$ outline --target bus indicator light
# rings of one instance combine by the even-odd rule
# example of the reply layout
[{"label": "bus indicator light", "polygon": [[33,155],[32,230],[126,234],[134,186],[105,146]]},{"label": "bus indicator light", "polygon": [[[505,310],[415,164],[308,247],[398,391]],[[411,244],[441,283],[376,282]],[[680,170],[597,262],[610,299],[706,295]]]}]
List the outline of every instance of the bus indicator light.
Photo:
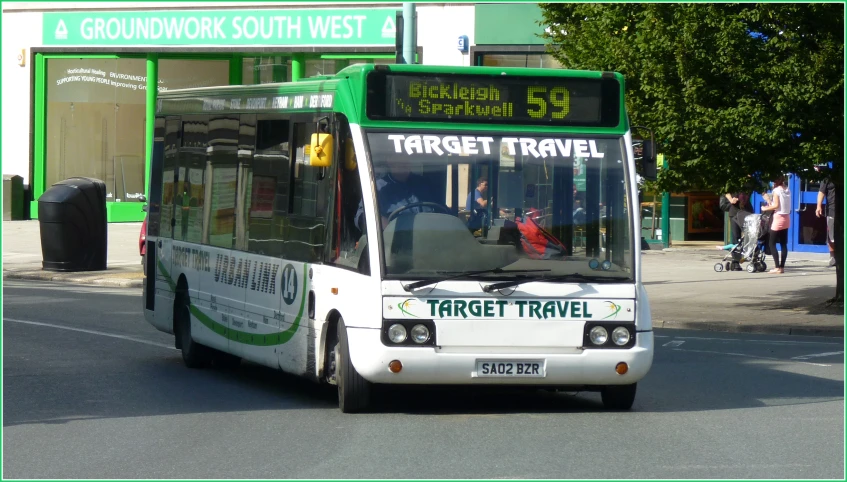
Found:
[{"label": "bus indicator light", "polygon": [[627,373],[628,371],[628,366],[625,362],[621,362],[616,365],[615,370],[619,375],[623,375]]},{"label": "bus indicator light", "polygon": [[389,370],[393,373],[399,373],[402,369],[402,363],[398,360],[394,360],[389,363]]}]

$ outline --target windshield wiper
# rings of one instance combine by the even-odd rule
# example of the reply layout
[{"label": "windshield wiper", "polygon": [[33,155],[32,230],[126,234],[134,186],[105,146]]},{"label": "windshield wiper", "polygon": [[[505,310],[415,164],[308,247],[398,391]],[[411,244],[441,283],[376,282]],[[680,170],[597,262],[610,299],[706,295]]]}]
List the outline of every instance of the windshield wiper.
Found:
[{"label": "windshield wiper", "polygon": [[465,272],[450,276],[433,280],[424,280],[404,285],[403,286],[405,291],[410,292],[418,288],[433,284],[469,276],[474,276],[482,274],[522,273],[535,272],[545,272],[552,271],[549,269],[538,269],[530,270],[526,269],[512,270],[505,270],[501,268],[495,268],[493,269]]},{"label": "windshield wiper", "polygon": [[622,276],[608,276],[586,275],[575,273],[549,277],[539,277],[508,281],[487,285],[483,287],[483,291],[488,292],[496,291],[501,289],[519,285],[524,283],[538,281],[563,281],[573,279],[591,282],[614,281],[619,281],[630,280],[630,277]]}]

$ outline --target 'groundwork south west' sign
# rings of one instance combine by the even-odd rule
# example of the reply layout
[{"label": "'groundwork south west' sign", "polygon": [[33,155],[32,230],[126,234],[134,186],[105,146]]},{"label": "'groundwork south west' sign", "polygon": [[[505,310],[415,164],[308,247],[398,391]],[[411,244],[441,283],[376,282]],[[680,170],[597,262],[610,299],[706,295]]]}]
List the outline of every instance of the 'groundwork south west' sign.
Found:
[{"label": "'groundwork south west' sign", "polygon": [[43,44],[51,46],[85,46],[206,45],[214,46],[235,45],[308,46],[393,46],[395,42],[395,21],[396,9],[386,8],[367,9],[251,10],[124,12],[88,12],[44,13]]}]

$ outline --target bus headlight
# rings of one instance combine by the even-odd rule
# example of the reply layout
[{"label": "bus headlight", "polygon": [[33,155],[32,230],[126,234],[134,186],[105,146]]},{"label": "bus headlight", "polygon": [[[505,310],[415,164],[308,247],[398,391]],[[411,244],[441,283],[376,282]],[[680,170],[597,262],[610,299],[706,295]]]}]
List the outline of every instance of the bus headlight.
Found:
[{"label": "bus headlight", "polygon": [[622,321],[618,322],[608,322],[599,321],[595,322],[587,322],[584,327],[583,332],[583,349],[615,350],[620,349],[629,349],[635,346],[636,342],[637,332],[634,323]]},{"label": "bus headlight", "polygon": [[608,332],[604,327],[600,326],[596,326],[592,328],[589,334],[589,337],[592,343],[596,345],[602,345],[607,341],[608,337]]},{"label": "bus headlight", "polygon": [[417,324],[411,328],[411,339],[416,343],[420,344],[425,343],[429,340],[430,334],[429,329],[425,326],[421,324]]},{"label": "bus headlight", "polygon": [[630,338],[630,334],[628,330],[624,327],[618,327],[613,330],[612,335],[612,340],[616,345],[621,346],[625,345],[629,342]]},{"label": "bus headlight", "polygon": [[385,346],[393,348],[405,347],[410,348],[423,348],[436,346],[437,332],[437,328],[433,320],[399,320],[383,319],[380,335],[380,341]]},{"label": "bus headlight", "polygon": [[389,327],[388,332],[388,336],[391,341],[395,343],[401,343],[406,340],[407,334],[406,328],[401,324],[394,324]]}]

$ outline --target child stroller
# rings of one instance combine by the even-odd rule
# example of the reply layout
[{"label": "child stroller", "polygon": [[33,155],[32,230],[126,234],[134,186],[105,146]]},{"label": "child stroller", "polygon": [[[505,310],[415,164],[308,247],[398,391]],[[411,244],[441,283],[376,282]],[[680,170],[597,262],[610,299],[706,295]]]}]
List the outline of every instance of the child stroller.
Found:
[{"label": "child stroller", "polygon": [[715,263],[714,268],[715,272],[729,271],[745,262],[749,262],[746,268],[747,273],[763,272],[767,270],[765,245],[767,240],[770,215],[739,213],[738,216],[742,216],[743,227],[741,241],[734,246],[721,262]]}]

